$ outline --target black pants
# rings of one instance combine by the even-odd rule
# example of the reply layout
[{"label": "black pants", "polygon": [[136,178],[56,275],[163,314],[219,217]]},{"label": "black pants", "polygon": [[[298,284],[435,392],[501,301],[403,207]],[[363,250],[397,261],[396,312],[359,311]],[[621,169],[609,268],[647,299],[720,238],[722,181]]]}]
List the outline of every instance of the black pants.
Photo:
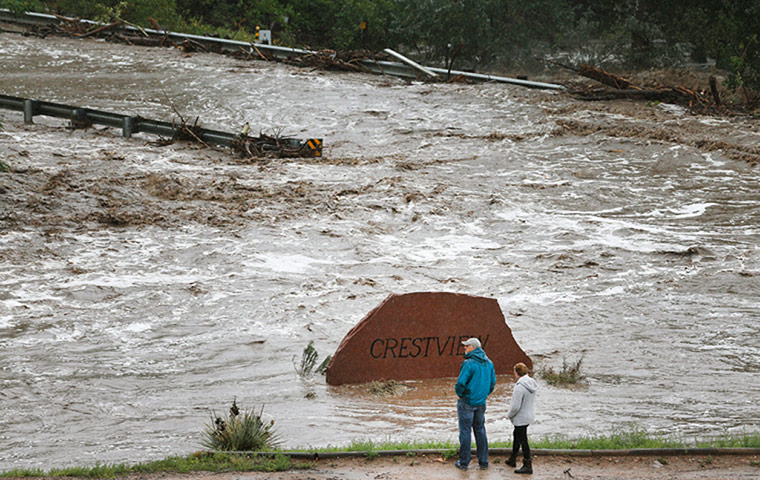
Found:
[{"label": "black pants", "polygon": [[527,432],[528,425],[523,426],[515,426],[513,433],[513,445],[512,454],[516,457],[518,453],[521,447],[523,451],[523,459],[531,459],[531,455],[530,448],[528,441]]}]

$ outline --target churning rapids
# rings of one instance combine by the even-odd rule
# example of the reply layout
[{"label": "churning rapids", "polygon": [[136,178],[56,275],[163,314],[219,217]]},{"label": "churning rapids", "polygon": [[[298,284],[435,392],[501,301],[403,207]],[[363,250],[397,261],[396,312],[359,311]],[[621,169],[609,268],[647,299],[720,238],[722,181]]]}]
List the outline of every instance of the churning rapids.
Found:
[{"label": "churning rapids", "polygon": [[[0,34],[0,93],[165,120],[199,117],[205,127],[234,132],[248,121],[253,132],[325,139],[325,158],[240,161],[227,152],[187,144],[157,145],[155,137],[139,134],[127,141],[114,129],[68,130],[63,120],[35,117],[35,125],[23,125],[21,113],[0,111],[0,156],[13,170],[0,176],[0,469],[138,462],[201,450],[202,433],[213,412],[225,413],[234,399],[246,409],[263,406],[265,419],[273,419],[284,447],[339,445],[355,440],[456,440],[454,379],[410,383],[398,395],[375,397],[360,386],[328,387],[320,375],[301,379],[294,366],[312,339],[321,357],[332,354],[347,331],[391,292],[450,291],[497,298],[516,339],[540,368],[580,359],[589,384],[577,389],[552,388],[542,381],[533,435],[588,435],[636,425],[650,432],[689,438],[760,431],[760,169],[695,140],[710,138],[748,147],[760,143],[757,121],[693,116],[674,106],[620,102],[585,104],[561,94],[498,84],[421,84],[388,77],[295,69],[286,65],[70,39],[37,39]],[[490,437],[508,440],[512,430],[504,416],[511,390],[510,379],[502,377],[487,411]]]}]

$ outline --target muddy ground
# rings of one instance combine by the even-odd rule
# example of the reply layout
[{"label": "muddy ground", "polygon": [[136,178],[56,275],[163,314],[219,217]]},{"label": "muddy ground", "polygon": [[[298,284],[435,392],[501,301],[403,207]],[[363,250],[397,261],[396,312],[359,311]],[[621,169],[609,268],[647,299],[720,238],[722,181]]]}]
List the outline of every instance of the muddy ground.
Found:
[{"label": "muddy ground", "polygon": [[492,464],[488,470],[481,470],[476,466],[464,472],[454,468],[454,461],[433,457],[412,458],[408,457],[378,458],[373,460],[359,459],[320,462],[313,467],[306,470],[280,473],[228,474],[208,476],[201,474],[192,475],[188,480],[246,480],[250,479],[307,480],[411,479],[416,478],[464,480],[469,479],[485,480],[509,478],[532,478],[538,480],[561,479],[604,479],[608,480],[623,479],[709,479],[713,480],[758,478],[760,474],[759,456],[721,456],[712,457],[690,456],[668,457],[609,457],[589,458],[548,456],[535,458],[533,475],[514,474],[514,468],[505,465],[503,457],[492,458]]},{"label": "muddy ground", "polygon": [[128,480],[357,480],[400,480],[424,478],[442,480],[462,480],[469,479],[484,480],[510,478],[531,478],[535,480],[588,480],[595,479],[614,480],[633,479],[640,480],[655,479],[659,480],[668,479],[672,480],[691,479],[717,480],[756,479],[760,477],[760,455],[700,455],[625,457],[601,457],[535,456],[533,475],[514,474],[514,469],[504,464],[505,457],[491,457],[490,469],[480,470],[476,465],[467,471],[461,471],[455,468],[453,459],[448,460],[435,456],[425,455],[412,457],[351,458],[310,463],[305,468],[282,472],[236,472],[218,473],[194,472],[185,474],[169,473],[132,475],[124,478]]}]

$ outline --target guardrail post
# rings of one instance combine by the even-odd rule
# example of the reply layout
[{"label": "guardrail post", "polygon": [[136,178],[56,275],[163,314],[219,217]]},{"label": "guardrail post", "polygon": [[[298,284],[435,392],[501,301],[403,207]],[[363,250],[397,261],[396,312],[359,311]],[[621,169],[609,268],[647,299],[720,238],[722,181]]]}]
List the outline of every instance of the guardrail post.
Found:
[{"label": "guardrail post", "polygon": [[131,138],[132,134],[137,132],[136,127],[137,121],[136,117],[126,116],[128,117],[124,117],[123,130],[123,137],[127,138]]},{"label": "guardrail post", "polygon": [[24,123],[29,124],[33,123],[33,116],[38,112],[39,108],[39,100],[24,99]]},{"label": "guardrail post", "polygon": [[91,126],[92,123],[89,120],[87,114],[87,110],[83,108],[77,108],[73,110],[72,109],[70,121],[73,128],[85,128]]}]

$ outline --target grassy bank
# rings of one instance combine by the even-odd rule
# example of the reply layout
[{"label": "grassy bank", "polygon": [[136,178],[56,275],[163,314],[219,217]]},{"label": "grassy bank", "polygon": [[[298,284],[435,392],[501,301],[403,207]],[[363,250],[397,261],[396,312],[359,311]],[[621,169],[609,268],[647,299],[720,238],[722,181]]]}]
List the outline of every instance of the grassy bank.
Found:
[{"label": "grassy bank", "polygon": [[[724,436],[712,438],[694,438],[654,435],[637,428],[598,435],[573,438],[560,435],[530,438],[531,447],[535,449],[605,450],[684,448],[760,448],[760,433],[750,434],[728,434]],[[348,451],[373,452],[388,450],[416,450],[437,449],[456,453],[459,444],[455,442],[428,441],[414,442],[383,442],[364,441],[352,443],[346,446],[328,447],[313,449],[298,449],[293,451],[325,452]],[[489,448],[512,448],[511,439],[507,440],[489,439]]]},{"label": "grassy bank", "polygon": [[[70,477],[111,478],[132,474],[161,473],[186,473],[196,471],[221,472],[238,471],[263,471],[272,472],[308,468],[312,463],[295,461],[285,455],[278,453],[272,457],[239,454],[198,452],[185,457],[173,457],[163,460],[132,465],[99,465],[94,467],[57,469],[46,471],[35,469],[1,472],[0,477]],[[535,449],[570,449],[615,450],[649,448],[735,448],[739,447],[760,448],[760,433],[748,434],[732,434],[710,439],[695,439],[668,437],[649,434],[638,428],[608,434],[576,438],[571,438],[556,436],[540,438],[531,438],[531,446]],[[444,457],[449,458],[457,454],[458,444],[451,442],[430,441],[412,442],[391,442],[357,441],[345,446],[293,449],[288,451],[325,453],[342,451],[365,452],[368,458],[372,458],[376,452],[387,450],[442,450]],[[492,448],[511,448],[511,441],[495,440],[488,445]]]},{"label": "grassy bank", "polygon": [[206,452],[200,452],[184,457],[172,457],[162,460],[132,465],[121,464],[117,465],[100,465],[85,468],[75,467],[45,471],[37,469],[18,469],[1,473],[0,477],[67,477],[112,478],[132,474],[142,474],[167,472],[174,473],[184,473],[200,471],[217,472],[239,471],[237,472],[258,471],[272,472],[306,468],[311,464],[303,462],[296,462],[284,455],[280,454],[270,457],[234,454],[219,452],[210,453]]}]

